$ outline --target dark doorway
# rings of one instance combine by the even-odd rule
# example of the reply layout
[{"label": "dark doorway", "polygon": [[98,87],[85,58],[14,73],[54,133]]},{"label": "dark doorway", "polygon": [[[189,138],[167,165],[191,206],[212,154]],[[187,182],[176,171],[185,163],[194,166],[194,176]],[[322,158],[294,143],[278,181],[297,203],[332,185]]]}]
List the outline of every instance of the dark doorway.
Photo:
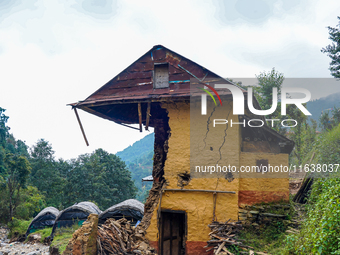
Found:
[{"label": "dark doorway", "polygon": [[161,228],[160,251],[160,255],[185,255],[185,239],[186,221],[185,212],[181,211],[161,211]]}]

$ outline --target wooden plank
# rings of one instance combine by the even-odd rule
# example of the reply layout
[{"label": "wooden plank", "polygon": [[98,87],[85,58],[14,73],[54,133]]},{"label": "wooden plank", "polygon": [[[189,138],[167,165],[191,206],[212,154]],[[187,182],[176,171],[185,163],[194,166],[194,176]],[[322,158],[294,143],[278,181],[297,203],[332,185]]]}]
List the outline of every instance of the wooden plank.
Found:
[{"label": "wooden plank", "polygon": [[84,130],[81,122],[76,108],[73,108],[78,122],[82,133],[85,141],[86,145],[89,146],[89,144],[85,134],[85,131]]},{"label": "wooden plank", "polygon": [[141,133],[142,131],[142,116],[141,107],[141,103],[138,103],[138,109],[139,123],[139,129]]},{"label": "wooden plank", "polygon": [[224,193],[235,194],[235,192],[233,191],[222,191],[212,190],[208,190],[192,189],[164,189],[164,191],[172,191],[187,192],[204,192],[219,193]]},{"label": "wooden plank", "polygon": [[150,118],[151,114],[150,116],[151,104],[151,102],[148,102],[147,105],[146,119],[146,123],[145,130],[148,130]]},{"label": "wooden plank", "polygon": [[224,246],[225,246],[226,242],[224,241],[219,247],[215,253],[215,254],[219,254],[219,253]]}]

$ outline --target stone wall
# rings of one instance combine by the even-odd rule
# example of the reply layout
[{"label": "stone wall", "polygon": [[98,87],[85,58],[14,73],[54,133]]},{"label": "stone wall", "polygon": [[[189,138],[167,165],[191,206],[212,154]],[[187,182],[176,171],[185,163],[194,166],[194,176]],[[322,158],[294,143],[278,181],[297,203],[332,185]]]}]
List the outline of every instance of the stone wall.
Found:
[{"label": "stone wall", "polygon": [[[264,224],[268,224],[274,221],[281,221],[288,225],[292,223],[288,218],[291,208],[289,204],[275,204],[271,205],[247,205],[239,207],[238,220],[247,225],[251,225],[256,226]],[[275,213],[272,212],[275,211]]]}]

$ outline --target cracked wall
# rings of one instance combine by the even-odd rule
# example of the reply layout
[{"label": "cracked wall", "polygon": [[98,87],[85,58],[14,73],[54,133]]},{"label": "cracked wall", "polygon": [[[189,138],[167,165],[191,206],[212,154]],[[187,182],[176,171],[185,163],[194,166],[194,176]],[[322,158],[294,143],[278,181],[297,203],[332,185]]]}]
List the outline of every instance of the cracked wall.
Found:
[{"label": "cracked wall", "polygon": [[[214,202],[213,193],[191,192],[165,191],[162,196],[161,207],[162,210],[181,210],[186,212],[187,220],[187,227],[186,246],[187,254],[205,254],[205,249],[203,249],[209,237],[210,228],[208,226],[211,222],[213,218]],[[190,173],[190,105],[187,103],[166,103],[161,106],[168,111],[169,123],[171,131],[171,135],[168,141],[168,152],[164,167],[164,177],[167,189],[181,189],[179,174]],[[184,188],[189,189],[224,190],[238,191],[238,178],[231,182],[224,178],[191,178]],[[218,193],[216,201],[216,216],[218,221],[225,221],[231,218],[237,220],[238,214],[238,198],[237,194],[224,194]],[[237,146],[236,152],[233,152],[231,143],[225,143],[221,147],[225,133],[225,127],[224,126],[222,138],[218,138],[219,143],[216,150],[210,153],[216,161],[220,160],[221,155],[229,152],[228,156],[233,155],[233,162],[237,162],[239,155],[239,146]],[[151,223],[147,231],[147,237],[153,246],[158,247],[159,236],[157,224],[157,211],[159,205],[158,202],[151,219]],[[238,129],[226,131],[233,141],[234,146],[239,144]],[[199,134],[203,143],[207,128],[207,119],[202,129],[203,135]],[[216,134],[210,133],[207,137],[206,141],[209,146],[215,141],[211,141]]]}]

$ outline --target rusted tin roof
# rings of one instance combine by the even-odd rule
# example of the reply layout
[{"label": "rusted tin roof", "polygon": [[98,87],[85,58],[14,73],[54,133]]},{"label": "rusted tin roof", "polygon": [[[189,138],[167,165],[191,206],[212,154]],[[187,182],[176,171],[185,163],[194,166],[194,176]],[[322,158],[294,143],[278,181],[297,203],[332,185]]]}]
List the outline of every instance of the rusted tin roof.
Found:
[{"label": "rusted tin roof", "polygon": [[[70,105],[87,110],[82,106],[91,107],[102,105],[133,102],[152,101],[165,101],[169,99],[173,101],[185,97],[189,98],[190,94],[190,79],[197,78],[197,80],[211,79],[215,78],[222,79],[227,83],[231,84],[221,77],[198,64],[160,45],[155,46],[124,70],[87,98],[83,101],[78,102]],[[159,88],[155,89],[153,85],[154,69],[155,64],[169,63],[169,88]]]},{"label": "rusted tin roof", "polygon": [[[152,102],[181,101],[190,102],[190,96],[199,96],[203,93],[195,86],[191,86],[205,81],[217,83],[232,84],[232,83],[198,64],[161,45],[156,45],[129,66],[84,100],[77,103],[69,104],[74,108],[79,108],[90,113],[115,122],[119,124],[134,124],[139,123],[141,128],[142,123],[147,125],[154,126],[154,120],[164,118],[164,111],[159,104]],[[163,88],[155,88],[157,84],[154,80],[157,65],[164,65],[168,66],[165,73],[167,74],[166,81],[167,87]],[[219,95],[228,97],[232,96],[230,90],[218,90]],[[255,96],[253,102],[258,110],[260,107]],[[263,116],[259,116],[264,122],[266,127],[266,122]],[[291,145],[289,151],[293,148],[294,144],[288,143]],[[148,116],[152,116],[149,124],[148,121]],[[282,138],[287,143],[288,138]],[[246,90],[241,89],[245,95]]]}]

